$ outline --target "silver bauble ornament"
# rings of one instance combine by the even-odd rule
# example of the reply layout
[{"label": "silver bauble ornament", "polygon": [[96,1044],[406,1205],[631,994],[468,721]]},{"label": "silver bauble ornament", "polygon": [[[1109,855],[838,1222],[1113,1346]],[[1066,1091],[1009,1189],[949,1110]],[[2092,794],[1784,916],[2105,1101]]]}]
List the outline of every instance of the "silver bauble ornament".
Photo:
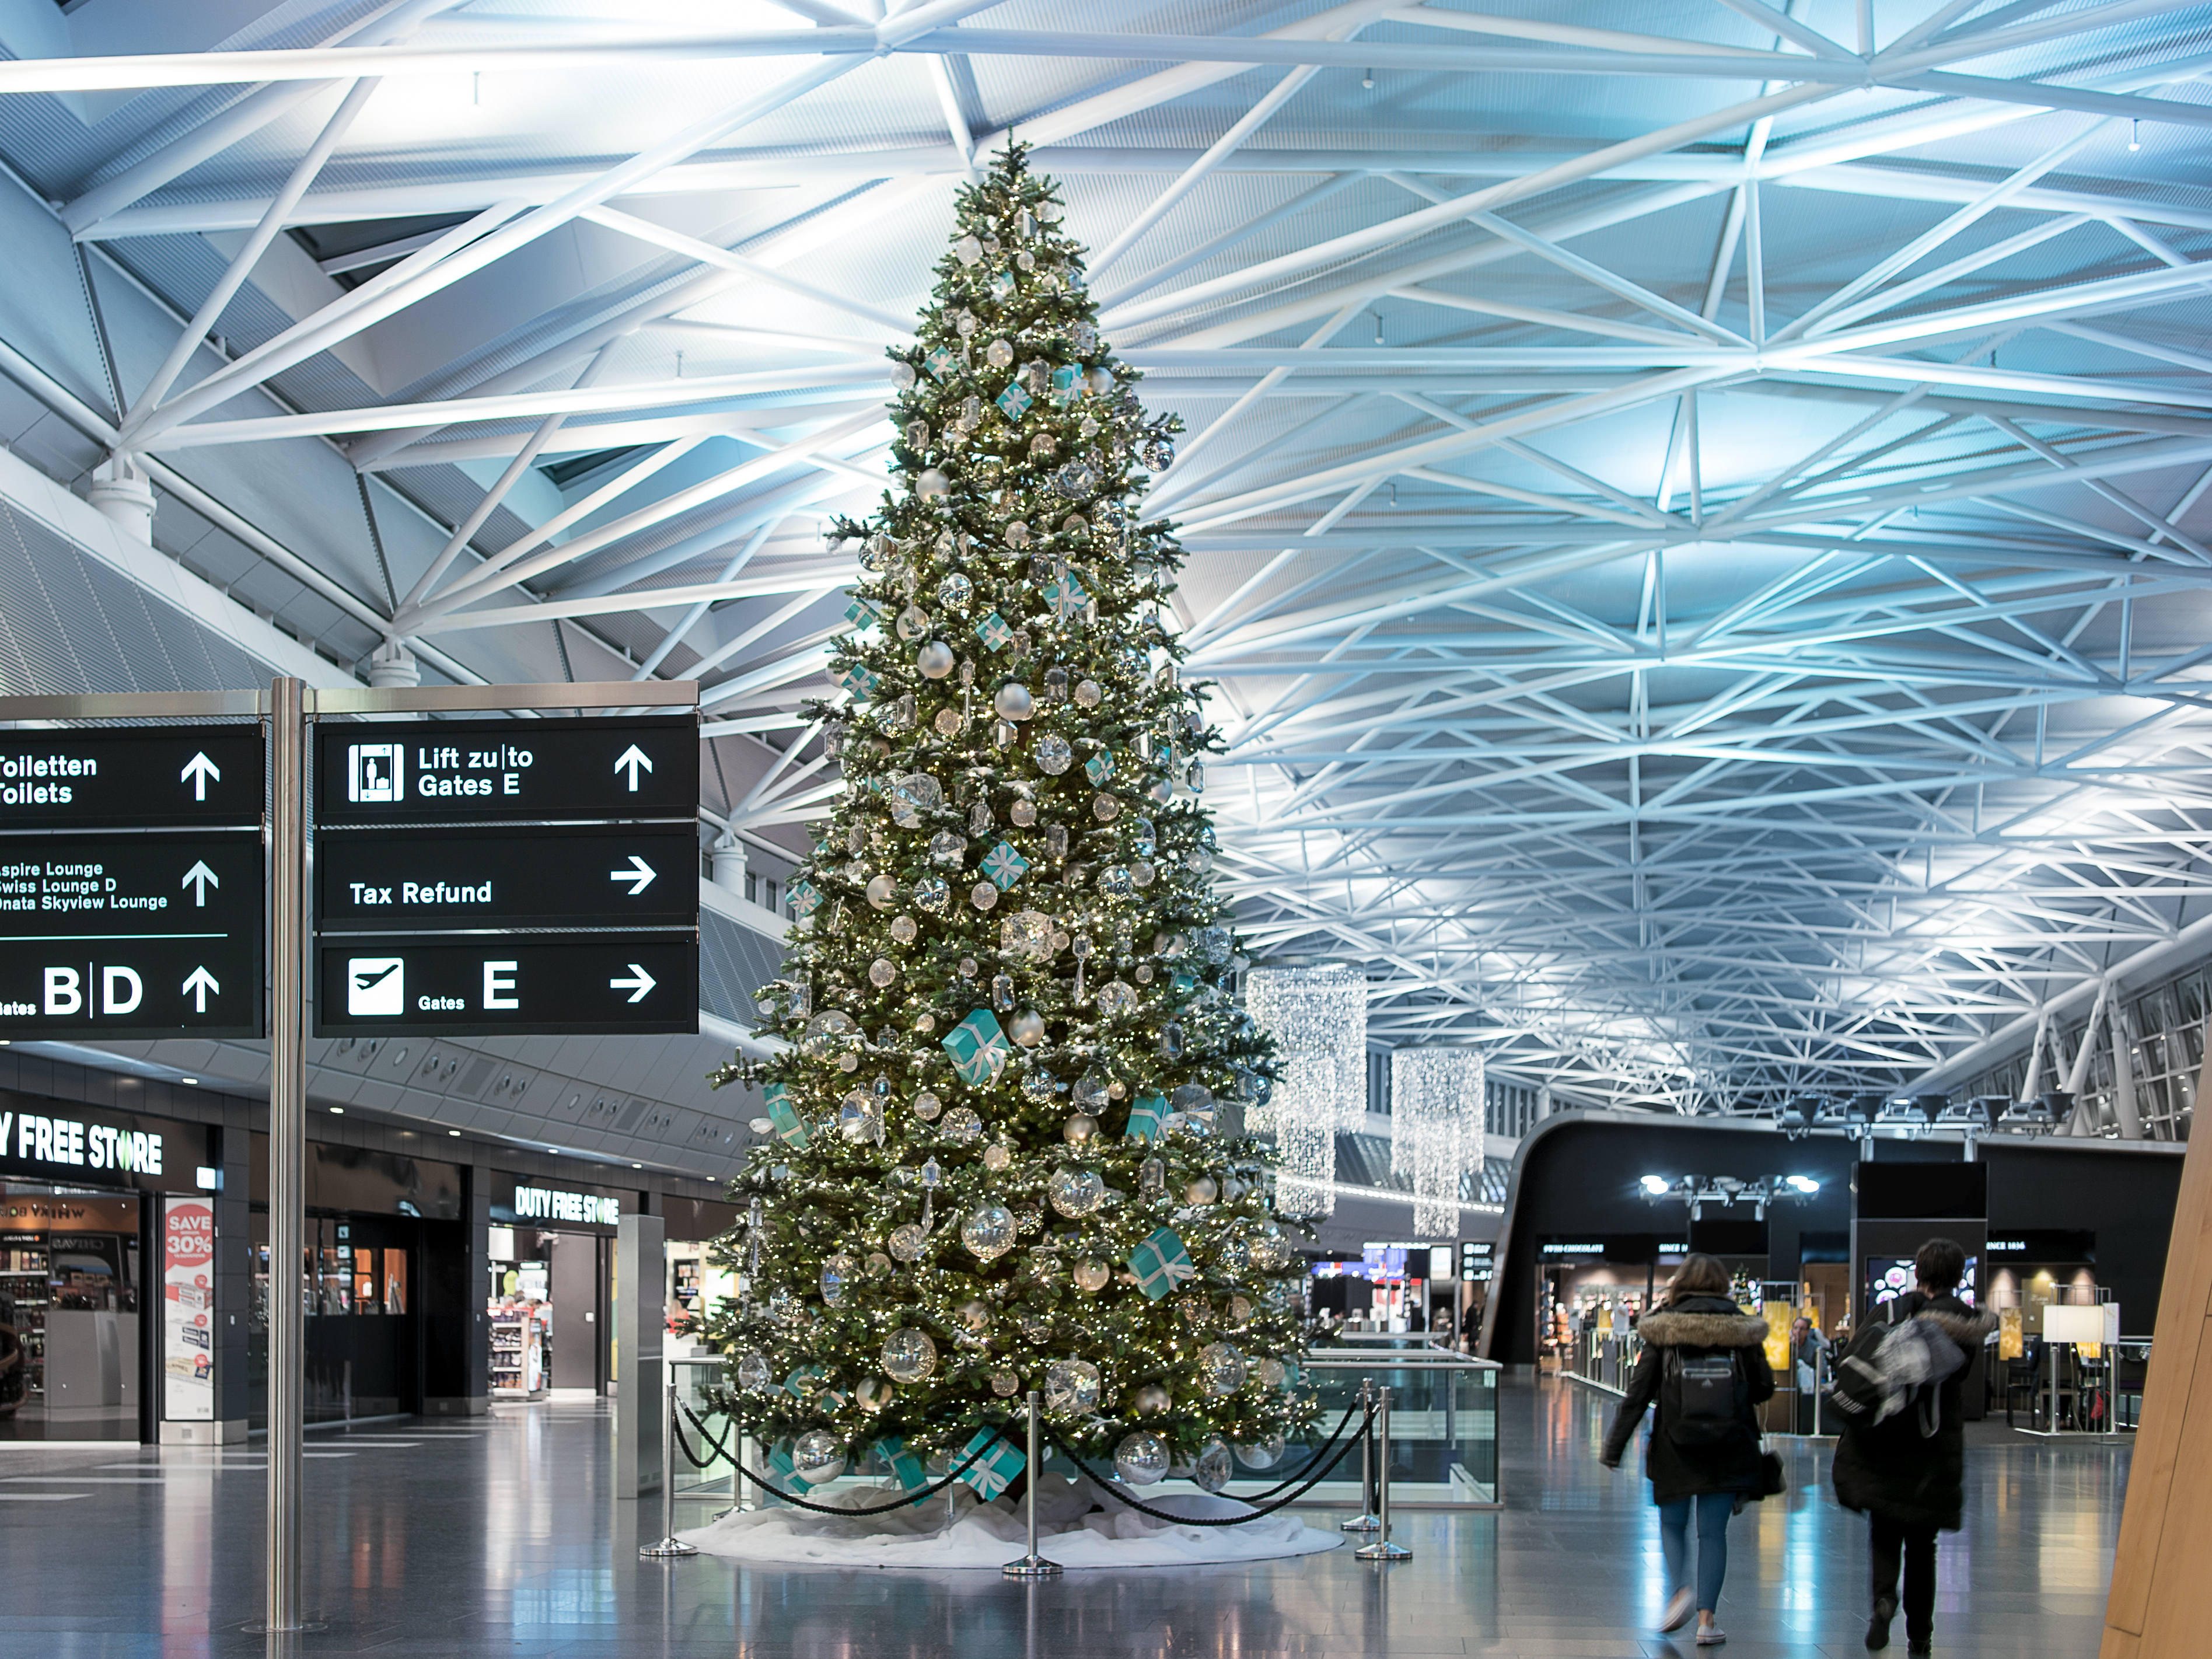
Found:
[{"label": "silver bauble ornament", "polygon": [[1078,1358],[1054,1362],[1047,1370],[1044,1390],[1044,1406],[1056,1413],[1069,1415],[1088,1413],[1097,1407],[1100,1395],[1100,1371],[1095,1364]]},{"label": "silver bauble ornament", "polygon": [[1142,1486],[1155,1484],[1166,1475],[1170,1462],[1167,1447],[1158,1436],[1139,1430],[1123,1437],[1115,1449],[1114,1460],[1116,1474],[1127,1484]]},{"label": "silver bauble ornament", "polygon": [[1003,1205],[988,1201],[971,1212],[963,1222],[961,1231],[962,1242],[974,1255],[987,1261],[996,1259],[1012,1248],[1016,1240],[1016,1224],[1012,1214]]},{"label": "silver bauble ornament", "polygon": [[956,665],[955,654],[950,645],[942,641],[932,641],[921,647],[916,656],[916,666],[925,677],[933,680],[944,678],[951,673]]},{"label": "silver bauble ornament", "polygon": [[993,708],[1000,717],[1008,721],[1022,721],[1030,719],[1034,712],[1034,698],[1027,686],[1018,681],[1009,681],[1001,684],[994,695]]},{"label": "silver bauble ornament", "polygon": [[1235,1348],[1229,1344],[1216,1342],[1201,1348],[1198,1356],[1201,1379],[1208,1395],[1218,1397],[1233,1394],[1243,1387],[1247,1374],[1246,1362]]},{"label": "silver bauble ornament", "polygon": [[1222,1440],[1216,1438],[1209,1441],[1198,1455],[1190,1479],[1205,1492],[1218,1493],[1227,1486],[1233,1474],[1233,1465],[1228,1447]]},{"label": "silver bauble ornament", "polygon": [[1024,1009],[1013,1016],[1008,1028],[1008,1034],[1015,1043],[1025,1048],[1034,1048],[1044,1040],[1046,1031],[1044,1019],[1034,1009]]},{"label": "silver bauble ornament", "polygon": [[836,1480],[844,1474],[848,1462],[845,1447],[835,1434],[824,1430],[811,1430],[799,1437],[793,1445],[792,1456],[794,1476],[811,1486],[819,1486]]},{"label": "silver bauble ornament", "polygon": [[1254,1444],[1237,1444],[1233,1447],[1237,1460],[1251,1469],[1257,1471],[1269,1469],[1280,1462],[1285,1449],[1285,1438],[1280,1433],[1270,1435],[1265,1441]]},{"label": "silver bauble ornament", "polygon": [[938,468],[927,468],[915,479],[915,492],[923,498],[944,496],[950,492],[950,480],[946,474]]},{"label": "silver bauble ornament", "polygon": [[1132,1404],[1137,1413],[1148,1415],[1164,1413],[1172,1407],[1172,1395],[1165,1387],[1156,1382],[1140,1386],[1132,1395]]},{"label": "silver bauble ornament", "polygon": [[1056,1171],[1049,1180],[1048,1195],[1053,1209],[1065,1218],[1079,1218],[1094,1212],[1104,1200],[1104,1182],[1097,1171],[1086,1169],[1064,1168]]},{"label": "silver bauble ornament", "polygon": [[886,1339],[879,1353],[884,1370],[896,1382],[902,1383],[919,1382],[932,1375],[937,1365],[938,1356],[935,1344],[927,1333],[909,1328],[895,1331]]}]

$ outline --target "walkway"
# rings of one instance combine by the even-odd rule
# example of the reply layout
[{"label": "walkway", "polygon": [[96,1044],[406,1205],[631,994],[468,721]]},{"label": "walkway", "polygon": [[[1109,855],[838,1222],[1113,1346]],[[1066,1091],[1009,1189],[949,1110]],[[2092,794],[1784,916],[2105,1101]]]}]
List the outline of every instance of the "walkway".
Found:
[{"label": "walkway", "polygon": [[[507,1406],[473,1424],[386,1424],[309,1439],[306,1601],[330,1628],[298,1644],[299,1655],[476,1659],[489,1654],[600,1659],[1118,1659],[1377,1655],[1598,1659],[1692,1653],[1646,1633],[1658,1599],[1656,1527],[1639,1479],[1607,1474],[1595,1461],[1609,1401],[1579,1384],[1514,1383],[1503,1395],[1504,1512],[1404,1516],[1415,1560],[1383,1571],[1335,1553],[1274,1565],[1071,1577],[1030,1589],[988,1576],[742,1568],[725,1561],[639,1562],[635,1545],[657,1532],[659,1510],[606,1497],[607,1413],[597,1405]],[[239,1627],[258,1616],[263,1474],[257,1455],[116,1448],[0,1456],[0,1650],[49,1659],[263,1655]],[[2043,1443],[1991,1430],[1972,1455],[1970,1525],[1943,1547],[1939,1654],[2090,1659],[2096,1650],[2127,1449]],[[1860,1525],[1808,1486],[1823,1455],[1792,1450],[1793,1498],[1739,1518],[1723,1617],[1732,1656],[1862,1655],[1863,1547]],[[686,1524],[727,1502],[685,1499]]]}]

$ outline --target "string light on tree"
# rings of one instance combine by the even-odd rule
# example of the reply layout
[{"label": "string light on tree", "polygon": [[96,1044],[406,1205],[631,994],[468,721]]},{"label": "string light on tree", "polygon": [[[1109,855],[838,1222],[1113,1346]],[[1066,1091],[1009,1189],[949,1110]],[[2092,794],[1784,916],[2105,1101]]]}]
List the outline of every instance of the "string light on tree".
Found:
[{"label": "string light on tree", "polygon": [[1273,1149],[1241,1132],[1235,1109],[1264,1095],[1270,1047],[1229,992],[1242,960],[1228,911],[1212,889],[1215,834],[1202,802],[1204,752],[1219,746],[1164,618],[1182,556],[1168,523],[1140,517],[1145,477],[1170,463],[1178,422],[1146,415],[1132,372],[1104,344],[1055,191],[1012,146],[957,198],[957,223],[915,343],[893,350],[896,491],[871,519],[828,527],[865,568],[831,663],[842,696],[817,708],[842,766],[842,788],[789,893],[799,920],[781,978],[759,994],[763,1030],[789,1045],[774,1060],[733,1062],[716,1079],[761,1085],[772,1134],[739,1182],[750,1211],[718,1253],[745,1273],[742,1297],[709,1314],[707,1335],[736,1362],[726,1408],[775,1445],[779,1471],[854,1468],[875,1448],[902,1480],[1015,1415],[1035,1389],[1062,1438],[1143,1483],[1176,1466],[1225,1480],[1229,1445],[1273,1448],[1313,1420],[1299,1377],[1298,1231],[1277,1218]]}]

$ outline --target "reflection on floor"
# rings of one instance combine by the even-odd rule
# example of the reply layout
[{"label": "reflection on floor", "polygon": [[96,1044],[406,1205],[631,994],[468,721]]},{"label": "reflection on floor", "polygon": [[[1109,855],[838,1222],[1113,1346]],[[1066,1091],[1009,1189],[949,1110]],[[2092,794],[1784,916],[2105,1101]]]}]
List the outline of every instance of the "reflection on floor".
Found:
[{"label": "reflection on floor", "polygon": [[[1129,1656],[1521,1656],[1584,1659],[1692,1652],[1647,1633],[1660,1598],[1656,1526],[1640,1479],[1607,1474],[1595,1461],[1610,1401],[1576,1384],[1546,1380],[1501,1391],[1504,1512],[1401,1515],[1413,1561],[1384,1569],[1334,1554],[1253,1565],[1071,1576],[1030,1589],[989,1575],[744,1568],[717,1559],[640,1562],[636,1545],[658,1534],[659,1508],[605,1495],[610,1419],[598,1404],[502,1405],[490,1419],[391,1424],[310,1437],[305,1602],[329,1628],[286,1650],[304,1656],[555,1655],[578,1659],[1124,1659]],[[240,1627],[258,1616],[263,1482],[258,1444],[221,1451],[91,1449],[0,1457],[0,1650],[44,1656],[246,1656],[265,1651]],[[1968,1528],[1943,1541],[1937,1651],[1959,1655],[2093,1656],[2129,1453],[2124,1446],[2016,1439],[1972,1454]],[[1863,1651],[1863,1527],[1819,1489],[1826,1453],[1795,1448],[1787,1454],[1794,1494],[1737,1519],[1722,1620],[1734,1656],[1855,1656]],[[679,1523],[705,1517],[726,1495],[683,1498]]]}]

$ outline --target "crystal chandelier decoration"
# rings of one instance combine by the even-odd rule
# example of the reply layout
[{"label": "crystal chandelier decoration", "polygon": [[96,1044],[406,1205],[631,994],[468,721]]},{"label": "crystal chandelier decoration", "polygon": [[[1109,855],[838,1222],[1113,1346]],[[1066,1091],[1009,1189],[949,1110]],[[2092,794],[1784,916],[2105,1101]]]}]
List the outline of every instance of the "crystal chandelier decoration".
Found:
[{"label": "crystal chandelier decoration", "polygon": [[1364,973],[1347,964],[1334,963],[1300,969],[1254,969],[1246,978],[1247,1012],[1277,1043],[1277,1079],[1267,1101],[1248,1115],[1248,1127],[1275,1135],[1281,1160],[1276,1206],[1287,1215],[1317,1216],[1334,1212],[1336,1167],[1335,1135],[1359,1128],[1366,1110],[1366,988]]},{"label": "crystal chandelier decoration", "polygon": [[1395,1050],[1391,1061],[1392,1167],[1394,1173],[1411,1176],[1414,1191],[1413,1228],[1418,1234],[1457,1236],[1462,1177],[1480,1170],[1484,1156],[1484,1060],[1478,1049],[1436,1048]]}]

